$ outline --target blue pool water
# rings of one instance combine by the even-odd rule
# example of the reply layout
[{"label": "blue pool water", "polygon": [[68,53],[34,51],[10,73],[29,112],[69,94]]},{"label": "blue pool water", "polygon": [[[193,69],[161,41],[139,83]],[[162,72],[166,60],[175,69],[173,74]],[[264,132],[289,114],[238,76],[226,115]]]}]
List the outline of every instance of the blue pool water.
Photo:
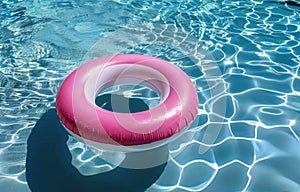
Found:
[{"label": "blue pool water", "polygon": [[[188,74],[196,87],[200,103],[197,124],[189,128],[186,139],[170,145],[169,152],[173,155],[160,176],[146,191],[283,191],[300,191],[300,65],[300,6],[282,1],[264,1],[254,0],[248,1],[168,0],[164,1],[150,0],[79,1],[8,0],[0,2],[0,174],[0,192],[30,191],[26,177],[27,142],[32,130],[42,115],[55,106],[55,98],[59,85],[70,72],[86,61],[104,55],[118,53],[136,53],[152,55],[172,62]],[[76,148],[83,154],[87,153],[84,147],[70,138],[68,143],[72,154]],[[138,89],[131,92],[126,92],[125,96],[143,98]],[[77,165],[85,161],[79,158],[73,163]],[[102,168],[113,168],[103,163]]]}]

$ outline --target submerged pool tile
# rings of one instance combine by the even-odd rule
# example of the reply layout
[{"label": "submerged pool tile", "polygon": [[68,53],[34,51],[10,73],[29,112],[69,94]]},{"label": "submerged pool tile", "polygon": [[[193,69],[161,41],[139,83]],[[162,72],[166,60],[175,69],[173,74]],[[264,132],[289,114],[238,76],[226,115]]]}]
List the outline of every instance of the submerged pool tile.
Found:
[{"label": "submerged pool tile", "polygon": [[248,178],[247,175],[248,168],[238,163],[233,163],[219,170],[215,178],[207,188],[203,190],[204,192],[219,191],[242,191],[245,187],[247,183]]},{"label": "submerged pool tile", "polygon": [[253,166],[250,172],[252,179],[250,180],[249,191],[299,191],[300,188],[299,185],[300,176],[299,175],[300,169],[298,165],[299,163],[299,157],[295,158],[291,157],[275,157],[267,161],[263,161],[259,162]]},{"label": "submerged pool tile", "polygon": [[248,124],[245,122],[238,122],[236,123],[231,123],[230,125],[230,129],[235,137],[254,138],[255,134],[255,126],[253,125]]},{"label": "submerged pool tile", "polygon": [[215,156],[215,160],[218,166],[221,166],[228,163],[238,160],[248,165],[251,165],[253,161],[254,150],[252,142],[248,140],[239,139],[235,140],[236,139],[231,139],[226,141],[220,145],[213,147],[213,149]]},{"label": "submerged pool tile", "polygon": [[213,178],[216,171],[216,170],[206,164],[202,162],[193,161],[192,163],[185,166],[181,174],[180,186],[193,189],[197,189],[199,190],[205,188],[206,185],[210,182],[211,178]]},{"label": "submerged pool tile", "polygon": [[205,161],[210,163],[214,163],[215,161],[213,152],[211,147],[207,148],[204,148],[207,150],[203,153],[201,153],[201,147],[203,150],[204,146],[197,143],[190,143],[186,148],[178,154],[174,156],[175,159],[177,163],[178,163],[183,167],[190,162],[200,160]]},{"label": "submerged pool tile", "polygon": [[252,78],[248,76],[246,76],[242,74],[234,74],[229,76],[225,79],[229,84],[229,92],[232,93],[238,93],[249,90],[250,89],[255,87],[255,79]]},{"label": "submerged pool tile", "polygon": [[294,79],[292,86],[293,86],[293,90],[298,91],[296,92],[300,92],[300,78],[298,79]]},{"label": "submerged pool tile", "polygon": [[180,176],[181,172],[181,168],[177,166],[177,165],[172,162],[169,162],[165,168],[165,170],[162,174],[160,178],[157,180],[156,184],[165,187],[169,186],[171,187],[176,185],[179,181]]},{"label": "submerged pool tile", "polygon": [[[228,124],[224,123],[220,123],[220,121],[218,122],[210,123],[204,127],[196,133],[195,134],[194,139],[199,142],[209,145],[221,142],[225,140],[227,139],[225,138],[232,136]],[[218,120],[220,120],[219,118]]]}]

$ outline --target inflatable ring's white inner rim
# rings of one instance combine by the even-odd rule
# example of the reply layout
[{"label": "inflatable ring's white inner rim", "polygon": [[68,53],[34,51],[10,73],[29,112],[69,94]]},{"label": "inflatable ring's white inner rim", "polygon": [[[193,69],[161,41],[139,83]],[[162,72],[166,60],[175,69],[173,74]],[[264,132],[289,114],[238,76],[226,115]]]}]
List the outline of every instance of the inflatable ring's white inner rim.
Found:
[{"label": "inflatable ring's white inner rim", "polygon": [[117,85],[126,85],[130,84],[135,85],[142,85],[150,88],[158,94],[160,98],[160,104],[164,102],[167,98],[170,92],[170,87],[169,82],[165,76],[161,73],[155,69],[143,65],[137,64],[120,64],[116,65],[108,66],[103,65],[91,70],[89,74],[89,77],[85,84],[84,92],[86,97],[89,101],[95,105],[95,100],[98,94],[103,90],[109,87]]}]

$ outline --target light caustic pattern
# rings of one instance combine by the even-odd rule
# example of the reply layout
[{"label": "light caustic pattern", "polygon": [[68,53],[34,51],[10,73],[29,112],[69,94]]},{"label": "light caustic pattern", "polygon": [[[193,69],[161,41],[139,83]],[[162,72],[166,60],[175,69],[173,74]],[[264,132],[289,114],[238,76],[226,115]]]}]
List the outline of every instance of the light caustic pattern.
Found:
[{"label": "light caustic pattern", "polygon": [[[134,53],[147,54],[165,59],[177,65],[189,75],[197,89],[200,103],[199,108],[198,125],[190,128],[187,134],[187,139],[170,145],[171,159],[162,175],[147,191],[298,191],[300,187],[300,144],[299,140],[300,130],[300,8],[277,1],[163,1],[154,1],[122,0],[97,2],[92,1],[46,2],[37,0],[33,2],[1,2],[0,59],[1,66],[0,73],[0,145],[0,186],[9,191],[13,185],[15,191],[27,191],[25,174],[26,143],[32,129],[41,115],[54,105],[56,93],[59,85],[68,74],[86,60],[110,53]],[[70,139],[69,144],[72,153],[77,152],[79,158],[73,164],[84,167],[96,166],[104,171],[114,168],[96,159],[86,146]],[[127,96],[143,98],[143,90],[123,93]],[[110,42],[101,48],[98,42]],[[92,50],[102,50],[98,54]],[[183,43],[179,47],[180,38]]]}]

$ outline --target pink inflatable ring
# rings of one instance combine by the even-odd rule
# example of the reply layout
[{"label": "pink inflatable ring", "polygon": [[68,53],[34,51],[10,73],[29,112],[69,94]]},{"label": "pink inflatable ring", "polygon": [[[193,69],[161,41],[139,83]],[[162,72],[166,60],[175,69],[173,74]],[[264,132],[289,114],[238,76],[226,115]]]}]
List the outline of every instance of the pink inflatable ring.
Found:
[{"label": "pink inflatable ring", "polygon": [[[198,99],[196,91],[189,77],[181,70],[173,64],[163,60],[149,56],[129,54],[120,54],[118,55],[106,56],[89,62],[81,66],[72,72],[63,82],[59,89],[56,100],[56,107],[58,115],[62,123],[68,131],[82,138],[96,142],[107,144],[122,145],[128,146],[135,145],[146,144],[168,138],[184,129],[194,120],[197,114],[198,104]],[[160,104],[155,107],[145,111],[133,113],[122,113],[114,112],[103,109],[95,104],[96,97],[101,90],[112,86],[122,84],[138,84],[146,86],[156,91],[160,97]]]}]

